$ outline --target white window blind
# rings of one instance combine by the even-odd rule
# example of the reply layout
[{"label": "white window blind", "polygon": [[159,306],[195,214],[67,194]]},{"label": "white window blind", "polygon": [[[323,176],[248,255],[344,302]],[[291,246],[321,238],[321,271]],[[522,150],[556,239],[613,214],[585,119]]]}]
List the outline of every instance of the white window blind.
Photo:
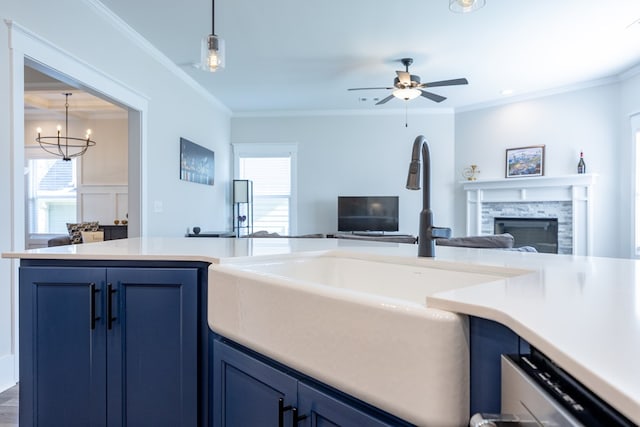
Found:
[{"label": "white window blind", "polygon": [[296,144],[242,143],[233,145],[234,149],[235,179],[250,179],[253,183],[253,231],[259,231],[263,230],[284,235],[293,235],[296,231],[296,162],[297,148]]},{"label": "white window blind", "polygon": [[239,173],[241,179],[250,179],[253,183],[253,198],[254,230],[264,230],[285,235],[290,233],[289,219],[290,215],[291,191],[291,157],[240,157],[239,162],[240,169]]}]

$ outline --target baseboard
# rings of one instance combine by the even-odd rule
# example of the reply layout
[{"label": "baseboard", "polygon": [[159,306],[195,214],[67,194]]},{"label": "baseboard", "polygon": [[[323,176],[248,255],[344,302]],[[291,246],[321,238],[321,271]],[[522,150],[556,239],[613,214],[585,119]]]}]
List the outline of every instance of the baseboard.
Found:
[{"label": "baseboard", "polygon": [[0,356],[0,392],[1,392],[16,385],[18,379],[15,375],[15,355],[11,354],[8,355]]}]

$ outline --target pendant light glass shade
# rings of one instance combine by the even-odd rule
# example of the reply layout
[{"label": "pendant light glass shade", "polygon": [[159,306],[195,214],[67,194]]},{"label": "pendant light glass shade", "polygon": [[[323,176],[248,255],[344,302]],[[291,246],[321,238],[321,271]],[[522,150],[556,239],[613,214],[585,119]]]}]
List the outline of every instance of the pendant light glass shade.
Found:
[{"label": "pendant light glass shade", "polygon": [[465,13],[474,11],[481,8],[485,6],[487,0],[449,0],[449,9],[454,12],[459,13]]},{"label": "pendant light glass shade", "polygon": [[225,44],[223,39],[214,34],[211,34],[204,38],[202,42],[201,57],[201,68],[206,71],[214,72],[225,67]]}]

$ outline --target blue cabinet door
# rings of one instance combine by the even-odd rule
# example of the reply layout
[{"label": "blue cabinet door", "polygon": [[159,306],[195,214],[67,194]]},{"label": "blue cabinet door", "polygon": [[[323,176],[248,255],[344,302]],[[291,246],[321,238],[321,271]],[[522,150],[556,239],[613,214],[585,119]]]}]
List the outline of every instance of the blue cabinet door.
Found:
[{"label": "blue cabinet door", "polygon": [[292,426],[292,408],[297,407],[297,380],[283,372],[247,354],[216,340],[213,345],[214,362],[213,367],[214,386],[213,395],[213,427],[249,427],[256,426],[265,427]]},{"label": "blue cabinet door", "polygon": [[111,319],[106,318],[108,357],[107,361],[108,383],[108,427],[131,426],[169,426],[198,427],[198,374],[199,370],[198,349],[198,270],[194,268],[114,268],[107,270],[107,283],[105,292],[105,307],[110,308]]},{"label": "blue cabinet door", "polygon": [[398,425],[399,420],[387,422],[380,418],[371,415],[333,396],[310,385],[300,382],[298,386],[299,418],[302,418],[297,426],[322,427],[356,427],[360,426],[375,427],[389,427]]},{"label": "blue cabinet door", "polygon": [[202,313],[199,303],[198,268],[121,268],[29,266],[20,268],[20,424],[27,426],[103,427],[136,426],[167,426],[198,427],[201,415],[198,376],[205,361],[199,359],[198,320]]},{"label": "blue cabinet door", "polygon": [[213,427],[220,427],[310,426],[317,427],[394,427],[411,425],[395,417],[336,391],[326,391],[301,374],[279,366],[260,355],[256,355],[231,345],[222,338],[213,338]]},{"label": "blue cabinet door", "polygon": [[105,269],[99,268],[80,268],[29,267],[20,269],[20,312],[19,316],[20,360],[20,424],[27,426],[93,426],[106,426],[106,342],[104,324],[104,309],[101,296],[104,292]]}]

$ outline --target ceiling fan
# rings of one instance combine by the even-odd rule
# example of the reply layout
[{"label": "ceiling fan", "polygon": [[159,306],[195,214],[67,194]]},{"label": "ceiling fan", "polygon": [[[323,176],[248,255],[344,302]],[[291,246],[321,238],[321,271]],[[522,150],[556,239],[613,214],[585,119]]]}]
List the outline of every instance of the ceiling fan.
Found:
[{"label": "ceiling fan", "polygon": [[438,103],[443,101],[447,98],[427,91],[423,89],[433,87],[459,85],[465,85],[469,83],[466,78],[447,80],[425,83],[421,83],[420,76],[409,74],[409,67],[413,62],[413,58],[404,58],[400,61],[405,67],[405,71],[396,71],[397,76],[394,80],[394,87],[388,87],[351,88],[348,91],[359,90],[376,90],[380,89],[393,90],[392,94],[374,104],[379,105],[384,104],[394,97],[405,100],[410,100],[421,96]]}]

